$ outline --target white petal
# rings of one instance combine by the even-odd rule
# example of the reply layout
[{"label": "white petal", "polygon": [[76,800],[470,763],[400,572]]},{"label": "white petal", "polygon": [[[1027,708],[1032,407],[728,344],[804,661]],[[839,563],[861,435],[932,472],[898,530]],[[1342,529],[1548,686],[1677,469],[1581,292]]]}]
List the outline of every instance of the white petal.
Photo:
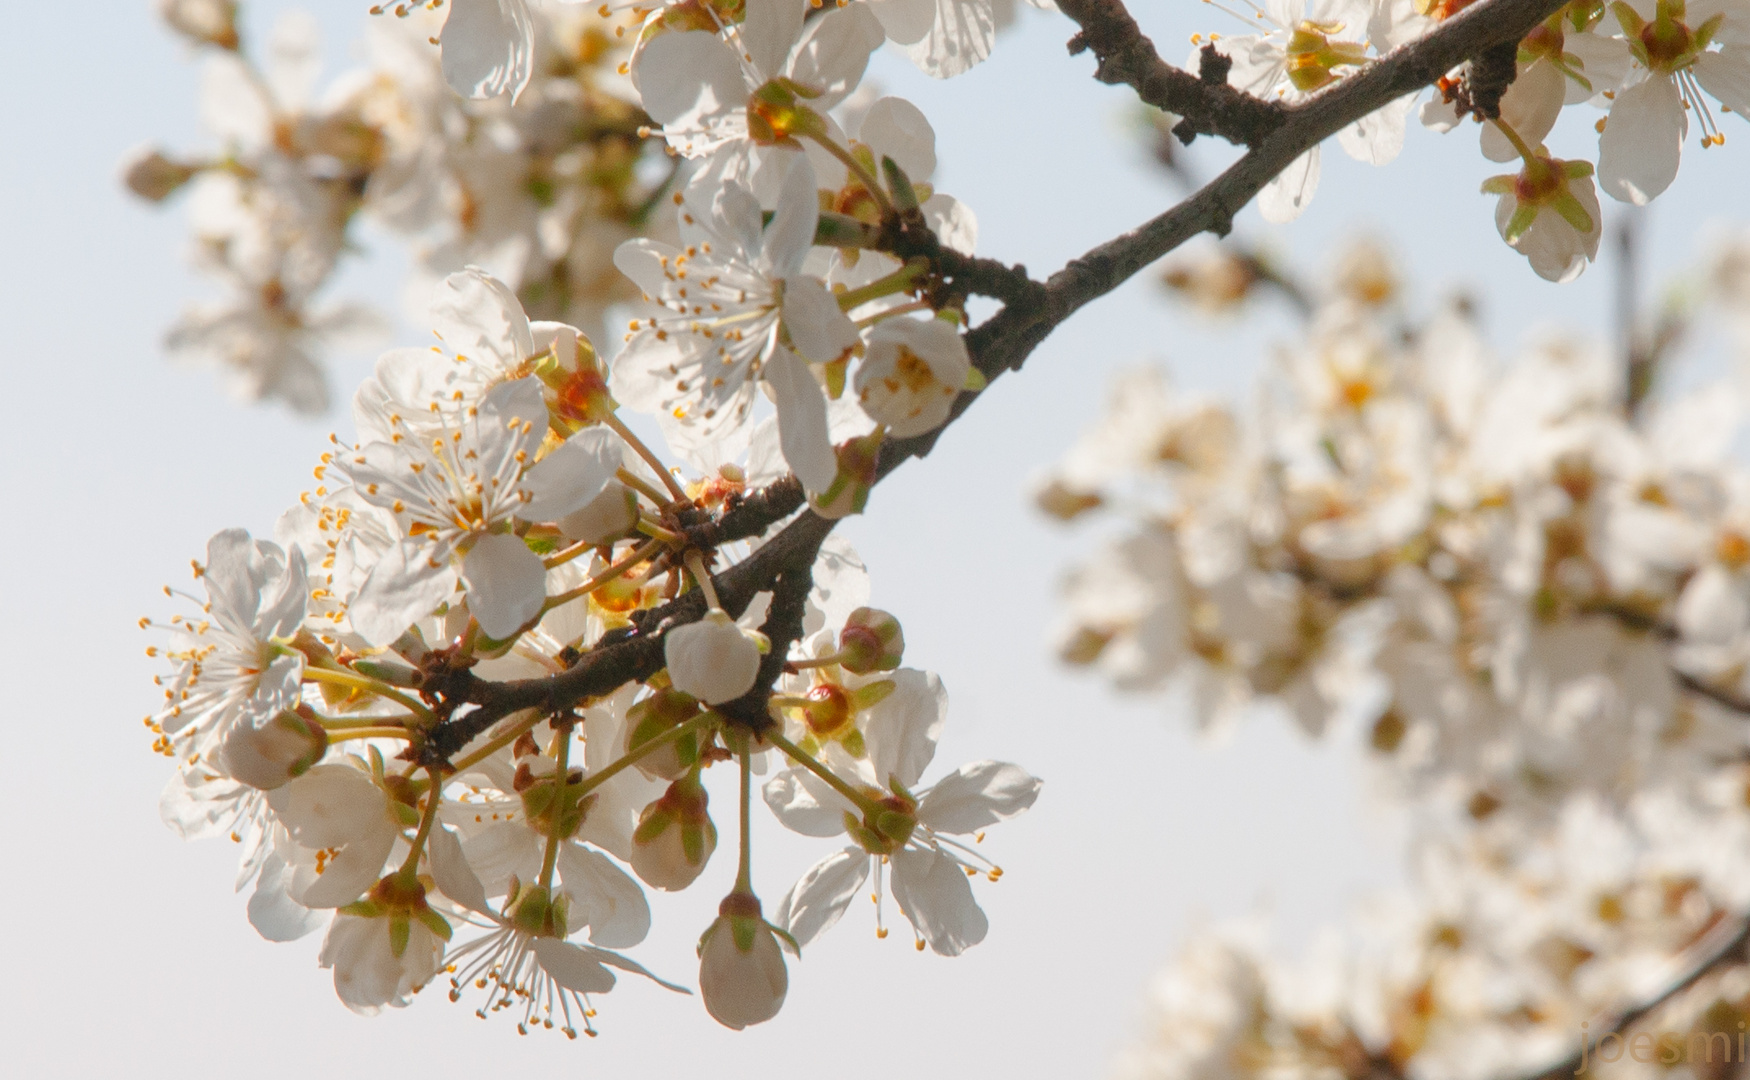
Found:
[{"label": "white petal", "polygon": [[[878,155],[892,157],[914,183],[928,182],[936,169],[935,134],[925,115],[911,102],[899,97],[883,97],[874,103],[864,116],[859,129],[858,140],[872,147]],[[883,6],[896,6],[891,3],[875,7],[879,17]]]},{"label": "white petal", "polygon": [[572,921],[579,925],[588,923],[590,942],[608,948],[623,948],[640,944],[647,935],[652,921],[647,900],[637,882],[604,855],[575,843],[567,843],[560,849],[559,868],[565,888],[572,898]]},{"label": "white petal", "polygon": [[775,215],[764,231],[761,267],[771,278],[788,278],[799,273],[813,243],[817,227],[819,208],[814,172],[805,154],[790,153],[786,164]]},{"label": "white petal", "polygon": [[837,477],[838,463],[828,436],[826,399],[823,391],[804,362],[789,350],[779,347],[765,368],[765,377],[775,392],[781,449],[790,468],[810,494],[825,491]]},{"label": "white petal", "polygon": [[511,534],[492,534],[480,538],[464,558],[462,572],[470,610],[487,636],[503,641],[539,615],[545,599],[545,568],[540,557],[531,552],[521,538]]},{"label": "white petal", "polygon": [[[1538,61],[1520,72],[1501,100],[1501,117],[1527,145],[1535,147],[1543,143],[1564,105],[1568,79],[1562,71],[1547,61]],[[1518,151],[1494,123],[1485,122],[1481,125],[1480,144],[1484,156],[1493,161],[1506,162],[1519,160]]]},{"label": "white petal", "polygon": [[738,31],[739,40],[758,72],[767,79],[783,72],[784,61],[800,37],[810,0],[746,0],[745,18]]},{"label": "white petal", "polygon": [[488,98],[505,94],[520,95],[532,73],[533,24],[524,0],[452,0],[450,12],[440,36],[443,76],[455,92],[469,98]]},{"label": "white petal", "polygon": [[785,827],[806,836],[832,837],[844,834],[844,814],[853,808],[844,798],[811,774],[799,768],[792,768],[776,775],[763,786],[762,795],[769,808]]},{"label": "white petal", "polygon": [[534,352],[530,324],[512,289],[479,267],[469,267],[463,271],[449,275],[436,289],[431,308],[434,330],[452,353],[475,360],[492,361],[501,369],[510,370]]},{"label": "white petal", "polygon": [[1600,140],[1598,180],[1605,192],[1620,200],[1643,206],[1667,188],[1677,173],[1687,122],[1681,97],[1673,79],[1655,75],[1617,94]]},{"label": "white petal", "polygon": [[646,112],[660,124],[674,124],[690,116],[704,115],[745,106],[748,92],[735,48],[714,34],[703,30],[661,33],[643,48],[631,70]]},{"label": "white petal", "polygon": [[1750,116],[1750,58],[1740,50],[1705,52],[1697,57],[1691,69],[1703,89],[1740,116]]},{"label": "white petal", "polygon": [[865,4],[849,4],[811,21],[802,45],[791,58],[789,74],[799,82],[821,91],[821,96],[809,101],[813,108],[821,112],[835,106],[861,82],[870,55],[885,42],[885,34],[878,20]]},{"label": "white petal", "polygon": [[542,968],[561,986],[580,993],[605,993],[612,989],[616,981],[615,976],[597,960],[577,946],[551,937],[537,937],[532,940],[531,945]]},{"label": "white petal", "polygon": [[973,898],[967,875],[958,864],[934,851],[906,848],[891,855],[891,885],[894,898],[920,935],[938,955],[955,956],[983,940],[988,930],[988,920]]},{"label": "white petal", "polygon": [[429,834],[427,851],[433,878],[440,892],[454,902],[483,915],[493,915],[480,879],[468,862],[459,837],[446,827],[438,826]]},{"label": "white petal", "polygon": [[978,234],[978,224],[975,214],[968,205],[948,195],[936,193],[923,203],[921,209],[929,226],[944,246],[969,256],[975,252]]},{"label": "white petal", "polygon": [[880,22],[889,40],[901,45],[910,45],[921,41],[936,24],[936,0],[870,0],[870,7]]},{"label": "white petal", "polygon": [[353,630],[370,645],[381,647],[389,645],[414,622],[423,618],[452,597],[458,577],[446,546],[407,538],[383,553],[347,609]]},{"label": "white petal", "polygon": [[327,863],[319,877],[294,899],[309,908],[334,908],[344,906],[359,898],[381,878],[387,860],[400,834],[396,829],[386,823],[348,844]]},{"label": "white petal", "polygon": [[995,23],[989,0],[936,0],[935,22],[930,31],[921,41],[906,47],[905,51],[922,72],[937,78],[946,78],[961,74],[988,58],[994,45]]},{"label": "white petal", "polygon": [[1406,121],[1410,110],[1415,104],[1417,94],[1411,94],[1394,100],[1338,132],[1338,142],[1348,155],[1356,160],[1377,166],[1388,164],[1396,158],[1403,147]]},{"label": "white petal", "polygon": [[807,946],[819,935],[838,921],[867,877],[871,857],[859,847],[849,847],[825,858],[807,870],[782,899],[774,915],[774,922],[787,930],[800,946]]},{"label": "white petal", "polygon": [[782,316],[795,351],[808,361],[825,364],[842,358],[859,342],[859,334],[853,321],[842,311],[833,295],[818,278],[794,275],[785,281]]},{"label": "white petal", "polygon": [[300,939],[319,927],[330,917],[330,911],[309,909],[291,899],[286,890],[286,866],[276,854],[270,854],[264,862],[254,890],[247,905],[247,915],[252,926],[269,942],[287,942]]},{"label": "white petal", "polygon": [[522,487],[533,496],[516,515],[530,522],[552,522],[582,508],[603,492],[620,466],[622,441],[609,429],[597,426],[585,429],[572,436],[535,465],[525,476]]},{"label": "white petal", "polygon": [[1316,191],[1320,172],[1319,159],[1320,147],[1314,146],[1299,157],[1266,185],[1258,197],[1259,212],[1266,221],[1279,224],[1293,221],[1306,209]]},{"label": "white petal", "polygon": [[909,788],[915,785],[934,755],[936,744],[947,718],[948,694],[936,673],[901,668],[887,676],[895,682],[895,690],[869,710],[866,725],[868,755],[878,783],[884,786],[892,779]]},{"label": "white petal", "polygon": [[932,787],[919,803],[917,820],[940,832],[967,834],[1022,813],[1035,802],[1043,782],[1014,764],[989,761],[966,764]]}]

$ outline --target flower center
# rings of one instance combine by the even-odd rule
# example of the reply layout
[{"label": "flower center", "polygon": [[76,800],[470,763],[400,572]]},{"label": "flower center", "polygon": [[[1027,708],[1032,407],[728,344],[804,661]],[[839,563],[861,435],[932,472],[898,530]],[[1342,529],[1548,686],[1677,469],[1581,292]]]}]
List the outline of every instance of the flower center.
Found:
[{"label": "flower center", "polygon": [[1328,37],[1343,30],[1343,23],[1303,21],[1292,32],[1286,48],[1286,69],[1289,80],[1296,89],[1305,92],[1323,87],[1336,79],[1333,69],[1342,66],[1356,66],[1365,62],[1366,44],[1358,42],[1332,42]]}]

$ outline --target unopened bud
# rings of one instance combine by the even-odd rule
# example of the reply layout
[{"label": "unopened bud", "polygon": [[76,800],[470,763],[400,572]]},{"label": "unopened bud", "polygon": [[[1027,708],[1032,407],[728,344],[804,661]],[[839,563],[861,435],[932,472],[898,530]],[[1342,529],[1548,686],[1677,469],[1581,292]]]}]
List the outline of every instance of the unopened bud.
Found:
[{"label": "unopened bud", "polygon": [[868,435],[851,439],[835,448],[839,470],[833,482],[825,490],[810,498],[811,505],[821,517],[836,519],[863,511],[875,481],[880,449],[884,436],[879,429]]},{"label": "unopened bud", "polygon": [[631,864],[638,877],[651,886],[667,891],[677,891],[687,888],[702,872],[716,847],[717,833],[708,813],[708,798],[696,775],[690,774],[670,786],[665,794],[645,807],[634,831]]},{"label": "unopened bud", "polygon": [[1045,513],[1063,521],[1069,521],[1088,511],[1098,508],[1103,504],[1103,497],[1097,493],[1080,491],[1069,486],[1059,479],[1054,478],[1036,492],[1034,498],[1036,506]]},{"label": "unopened bud", "polygon": [[306,772],[324,757],[329,742],[321,724],[290,710],[284,710],[259,725],[247,720],[237,724],[228,732],[219,748],[220,763],[234,780],[262,790],[274,790]]},{"label": "unopened bud", "polygon": [[[698,715],[705,710],[694,697],[671,687],[661,687],[629,709],[624,753],[629,753]],[[672,740],[667,745],[640,758],[635,765],[640,771],[653,778],[678,781],[699,759],[699,734],[695,731]]]},{"label": "unopened bud", "polygon": [[782,950],[786,947],[795,948],[791,940],[763,919],[758,898],[746,893],[732,893],[721,903],[719,916],[700,938],[700,992],[709,1014],[721,1024],[736,1030],[772,1019],[780,1010],[787,993],[787,972]]},{"label": "unopened bud", "polygon": [[668,671],[674,687],[708,704],[719,704],[740,697],[752,688],[758,673],[761,651],[758,637],[742,629],[722,609],[710,609],[700,621],[670,630],[664,640],[664,653]]},{"label": "unopened bud", "polygon": [[857,674],[868,674],[878,671],[892,671],[900,665],[905,647],[902,629],[898,620],[888,612],[862,606],[851,613],[839,637],[839,664],[844,670]]},{"label": "unopened bud", "polygon": [[149,201],[160,202],[172,195],[190,180],[199,170],[192,166],[173,161],[154,148],[147,148],[139,151],[124,164],[122,173],[125,184],[135,195]]},{"label": "unopened bud", "polygon": [[240,41],[237,29],[237,5],[235,0],[159,0],[158,7],[160,15],[170,27],[198,44],[206,44],[233,51],[239,47]]}]

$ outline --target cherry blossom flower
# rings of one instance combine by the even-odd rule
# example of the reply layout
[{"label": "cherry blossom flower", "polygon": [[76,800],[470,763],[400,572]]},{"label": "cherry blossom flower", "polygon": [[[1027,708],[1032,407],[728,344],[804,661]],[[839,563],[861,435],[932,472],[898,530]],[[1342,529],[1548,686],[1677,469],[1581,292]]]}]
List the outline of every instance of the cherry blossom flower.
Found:
[{"label": "cherry blossom flower", "polygon": [[1735,112],[1750,110],[1750,57],[1745,51],[1750,15],[1741,5],[1724,0],[1641,0],[1610,5],[1634,60],[1625,86],[1616,92],[1600,139],[1598,168],[1601,187],[1615,198],[1641,206],[1663,192],[1675,177],[1691,112],[1702,130],[1704,147],[1724,142],[1703,95],[1704,91]]},{"label": "cherry blossom flower", "polygon": [[912,792],[931,760],[946,714],[946,693],[934,675],[901,669],[894,679],[923,692],[896,694],[886,700],[895,706],[873,709],[865,725],[868,759],[856,763],[856,785],[885,809],[881,823],[860,824],[865,813],[813,773],[794,767],[775,776],[763,789],[764,798],[782,823],[805,836],[836,836],[848,832],[854,842],[809,869],[779,904],[776,919],[803,946],[837,921],[874,866],[878,900],[884,873],[890,868],[892,895],[917,932],[920,949],[926,941],[938,954],[954,956],[983,940],[989,925],[972,896],[967,873],[987,873],[994,881],[1001,872],[952,836],[973,833],[1024,812],[1035,800],[1042,783],[1015,765],[988,761],[969,763],[931,787]]}]

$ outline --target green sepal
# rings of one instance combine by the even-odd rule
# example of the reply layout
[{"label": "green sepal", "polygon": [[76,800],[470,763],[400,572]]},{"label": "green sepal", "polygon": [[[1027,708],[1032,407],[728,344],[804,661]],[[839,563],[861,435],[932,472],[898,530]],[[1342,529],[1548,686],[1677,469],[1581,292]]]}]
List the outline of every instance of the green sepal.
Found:
[{"label": "green sepal", "polygon": [[846,248],[873,248],[879,241],[879,230],[875,227],[850,216],[831,211],[822,211],[818,218],[814,243],[819,246]]},{"label": "green sepal", "polygon": [[363,918],[381,918],[387,913],[387,908],[379,902],[367,899],[360,899],[337,909],[338,913]]},{"label": "green sepal", "polygon": [[733,917],[729,921],[735,945],[738,951],[744,953],[750,953],[753,949],[757,932],[760,924],[759,920]]},{"label": "green sepal", "polygon": [[437,912],[427,907],[417,911],[416,917],[427,929],[446,943],[451,940],[453,933],[452,926]]},{"label": "green sepal", "polygon": [[1582,234],[1589,234],[1593,227],[1593,221],[1590,215],[1573,195],[1564,191],[1553,203],[1553,207],[1564,220]]},{"label": "green sepal", "polygon": [[872,707],[890,696],[897,688],[897,683],[891,679],[881,679],[864,685],[850,692],[849,697],[855,711],[862,711]]},{"label": "green sepal", "polygon": [[1538,211],[1535,206],[1520,204],[1509,220],[1504,237],[1505,241],[1509,244],[1514,244],[1524,235],[1535,221]]},{"label": "green sepal", "polygon": [[974,367],[968,370],[962,389],[973,392],[983,391],[988,385],[988,381],[982,372]]},{"label": "green sepal", "polygon": [[389,916],[389,931],[392,956],[398,959],[404,955],[410,939],[411,924],[407,914],[396,913]]}]

